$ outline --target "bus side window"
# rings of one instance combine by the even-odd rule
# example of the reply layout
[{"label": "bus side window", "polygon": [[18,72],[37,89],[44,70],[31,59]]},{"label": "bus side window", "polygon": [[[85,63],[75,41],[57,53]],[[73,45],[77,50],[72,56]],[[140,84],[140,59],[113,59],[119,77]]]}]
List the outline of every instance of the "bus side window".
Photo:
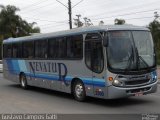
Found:
[{"label": "bus side window", "polygon": [[55,46],[56,46],[56,39],[54,38],[52,38],[48,40],[48,57],[51,58],[55,58],[57,50]]},{"label": "bus side window", "polygon": [[47,40],[36,40],[35,43],[35,57],[38,58],[47,58]]},{"label": "bus side window", "polygon": [[50,38],[48,41],[49,44],[47,45],[49,46],[48,49],[48,56],[49,58],[58,59],[62,59],[66,58],[66,39],[63,37],[59,37],[61,38]]},{"label": "bus side window", "polygon": [[21,58],[21,51],[22,51],[21,47],[21,43],[13,43],[12,46],[12,55],[13,53],[12,57],[15,58]]},{"label": "bus side window", "polygon": [[92,47],[92,67],[93,71],[98,73],[102,72],[104,64],[103,66],[104,63],[103,58],[103,52],[102,43],[99,39],[99,41],[94,41]]},{"label": "bus side window", "polygon": [[85,60],[87,67],[93,71],[93,72],[100,73],[103,71],[104,63],[103,53],[102,40],[100,35],[95,33],[90,33],[92,34],[88,34],[86,37],[85,46]]},{"label": "bus side window", "polygon": [[6,58],[11,58],[12,56],[12,44],[4,44],[3,47],[3,57]]},{"label": "bus side window", "polygon": [[60,37],[62,38],[57,38],[59,44],[58,49],[58,58],[61,59],[65,59],[66,57],[66,52],[67,50],[66,45],[66,41],[65,37]]},{"label": "bus side window", "polygon": [[85,41],[85,62],[88,68],[92,70],[91,65],[92,67],[91,63],[92,59],[91,61],[92,55],[92,46],[91,48],[92,44],[91,41]]},{"label": "bus side window", "polygon": [[67,37],[67,50],[66,48],[67,52],[67,58],[70,59],[81,59],[83,56],[83,39],[82,35],[75,35],[77,36],[73,36]]},{"label": "bus side window", "polygon": [[26,41],[22,43],[22,57],[25,58],[33,58],[34,56],[34,42],[32,41]]}]

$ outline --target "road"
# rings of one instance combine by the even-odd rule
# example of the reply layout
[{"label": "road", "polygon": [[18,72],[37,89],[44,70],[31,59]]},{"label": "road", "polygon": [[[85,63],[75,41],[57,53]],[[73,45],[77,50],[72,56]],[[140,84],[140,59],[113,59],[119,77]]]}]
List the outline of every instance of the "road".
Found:
[{"label": "road", "polygon": [[[137,97],[133,97],[128,99],[112,100],[106,100],[89,98],[86,102],[78,102],[73,99],[71,95],[59,92],[38,88],[32,87],[28,90],[25,90],[21,89],[19,85],[15,83],[8,81],[7,80],[3,78],[2,74],[0,74],[0,113],[54,113],[59,114],[57,113],[71,114],[75,113],[82,114],[96,114],[126,114],[130,114],[151,113],[160,113],[160,89],[156,93],[144,96]],[[160,87],[160,83],[158,87],[160,88]]]}]

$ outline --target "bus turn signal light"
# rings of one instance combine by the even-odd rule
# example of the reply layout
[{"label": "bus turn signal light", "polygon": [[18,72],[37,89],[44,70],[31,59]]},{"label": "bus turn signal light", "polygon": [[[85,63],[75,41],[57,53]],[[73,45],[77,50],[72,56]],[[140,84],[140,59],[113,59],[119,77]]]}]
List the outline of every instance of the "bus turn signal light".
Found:
[{"label": "bus turn signal light", "polygon": [[113,77],[108,77],[108,79],[109,81],[113,81]]}]

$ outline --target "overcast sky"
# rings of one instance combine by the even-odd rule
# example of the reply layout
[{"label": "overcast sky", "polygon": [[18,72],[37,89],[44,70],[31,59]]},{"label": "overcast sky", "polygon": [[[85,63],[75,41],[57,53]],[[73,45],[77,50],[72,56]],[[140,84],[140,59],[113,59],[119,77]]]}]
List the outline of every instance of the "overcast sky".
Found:
[{"label": "overcast sky", "polygon": [[[156,11],[160,14],[160,0],[84,0],[72,9],[72,18],[76,18],[75,14],[82,14],[82,18],[81,16],[82,22],[84,17],[87,17],[91,19],[94,25],[98,25],[99,21],[103,20],[106,25],[110,24],[114,24],[114,19],[116,18],[125,19],[127,24],[132,24],[140,26],[145,26],[154,19],[154,11]],[[0,4],[5,5],[14,5],[20,9],[20,12],[16,12],[24,19],[28,21],[26,22],[36,22],[39,27],[41,28],[41,32],[43,33],[52,32],[56,31],[69,29],[68,20],[68,12],[67,8],[62,5],[55,0],[0,0]],[[71,0],[73,6],[82,0]],[[67,6],[68,2],[68,0],[58,0],[60,1]]]}]

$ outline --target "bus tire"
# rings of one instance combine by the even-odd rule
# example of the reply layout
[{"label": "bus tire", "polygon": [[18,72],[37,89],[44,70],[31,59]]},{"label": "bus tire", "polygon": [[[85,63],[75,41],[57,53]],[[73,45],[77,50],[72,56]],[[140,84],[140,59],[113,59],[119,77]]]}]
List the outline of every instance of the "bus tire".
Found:
[{"label": "bus tire", "polygon": [[86,94],[84,85],[82,81],[78,80],[77,82],[76,80],[73,86],[73,93],[74,97],[76,100],[81,102],[85,100],[86,98]]},{"label": "bus tire", "polygon": [[21,74],[20,77],[20,84],[23,89],[27,89],[28,88],[27,84],[27,80],[25,75],[23,74]]}]

